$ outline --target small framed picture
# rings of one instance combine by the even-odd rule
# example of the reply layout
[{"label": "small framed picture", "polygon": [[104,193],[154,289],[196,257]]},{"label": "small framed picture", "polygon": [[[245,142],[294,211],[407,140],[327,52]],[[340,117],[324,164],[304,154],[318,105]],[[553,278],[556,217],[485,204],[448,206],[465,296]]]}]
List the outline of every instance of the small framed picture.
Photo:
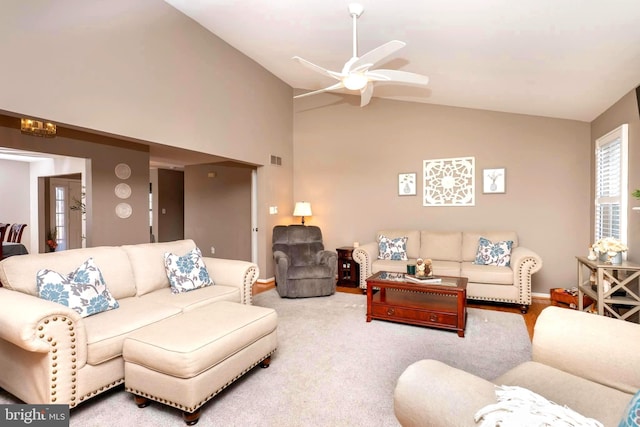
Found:
[{"label": "small framed picture", "polygon": [[483,169],[483,193],[487,194],[491,194],[506,193],[506,172],[505,168],[496,168],[494,169]]},{"label": "small framed picture", "polygon": [[398,176],[398,195],[400,196],[417,195],[416,189],[417,173],[400,173]]}]

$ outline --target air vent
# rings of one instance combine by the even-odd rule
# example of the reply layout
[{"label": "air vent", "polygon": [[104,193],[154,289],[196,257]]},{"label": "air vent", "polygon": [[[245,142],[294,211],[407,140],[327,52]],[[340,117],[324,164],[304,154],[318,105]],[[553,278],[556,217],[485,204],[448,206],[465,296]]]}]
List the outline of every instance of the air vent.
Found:
[{"label": "air vent", "polygon": [[270,163],[273,165],[281,166],[282,165],[282,161],[281,157],[273,155],[271,155],[270,158]]}]

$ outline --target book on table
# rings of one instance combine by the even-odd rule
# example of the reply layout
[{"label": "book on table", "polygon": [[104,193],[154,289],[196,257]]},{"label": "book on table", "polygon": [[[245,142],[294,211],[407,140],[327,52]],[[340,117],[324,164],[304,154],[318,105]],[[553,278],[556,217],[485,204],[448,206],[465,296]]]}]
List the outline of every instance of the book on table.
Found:
[{"label": "book on table", "polygon": [[423,277],[406,274],[404,279],[411,281],[411,282],[427,284],[442,284],[442,279],[438,277],[434,276],[423,276]]}]

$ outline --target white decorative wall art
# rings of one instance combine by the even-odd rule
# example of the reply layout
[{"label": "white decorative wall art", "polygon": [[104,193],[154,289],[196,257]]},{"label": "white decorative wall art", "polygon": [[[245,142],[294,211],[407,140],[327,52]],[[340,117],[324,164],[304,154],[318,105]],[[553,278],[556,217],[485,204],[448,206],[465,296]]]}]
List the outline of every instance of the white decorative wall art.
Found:
[{"label": "white decorative wall art", "polygon": [[498,193],[506,193],[506,173],[505,168],[498,168],[494,169],[483,169],[483,193],[487,194]]},{"label": "white decorative wall art", "polygon": [[400,173],[398,176],[398,196],[412,195],[417,195],[416,189],[417,173]]},{"label": "white decorative wall art", "polygon": [[464,157],[462,158],[450,158],[444,159],[424,160],[423,169],[424,187],[423,202],[423,206],[473,206],[475,202],[474,190],[475,186],[475,157]]}]

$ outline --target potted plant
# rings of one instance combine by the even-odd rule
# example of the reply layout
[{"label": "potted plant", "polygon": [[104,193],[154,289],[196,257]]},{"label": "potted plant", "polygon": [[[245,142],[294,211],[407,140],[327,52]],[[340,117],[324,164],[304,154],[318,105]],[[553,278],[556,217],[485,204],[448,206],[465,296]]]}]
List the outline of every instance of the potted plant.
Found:
[{"label": "potted plant", "polygon": [[627,246],[619,240],[612,237],[606,237],[600,239],[592,245],[592,249],[599,255],[600,261],[610,264],[620,264],[622,260],[622,253],[628,250]]},{"label": "potted plant", "polygon": [[46,243],[49,249],[49,252],[55,252],[56,249],[58,245],[57,242],[57,227],[56,229],[55,227],[51,229],[47,235],[47,238]]}]

